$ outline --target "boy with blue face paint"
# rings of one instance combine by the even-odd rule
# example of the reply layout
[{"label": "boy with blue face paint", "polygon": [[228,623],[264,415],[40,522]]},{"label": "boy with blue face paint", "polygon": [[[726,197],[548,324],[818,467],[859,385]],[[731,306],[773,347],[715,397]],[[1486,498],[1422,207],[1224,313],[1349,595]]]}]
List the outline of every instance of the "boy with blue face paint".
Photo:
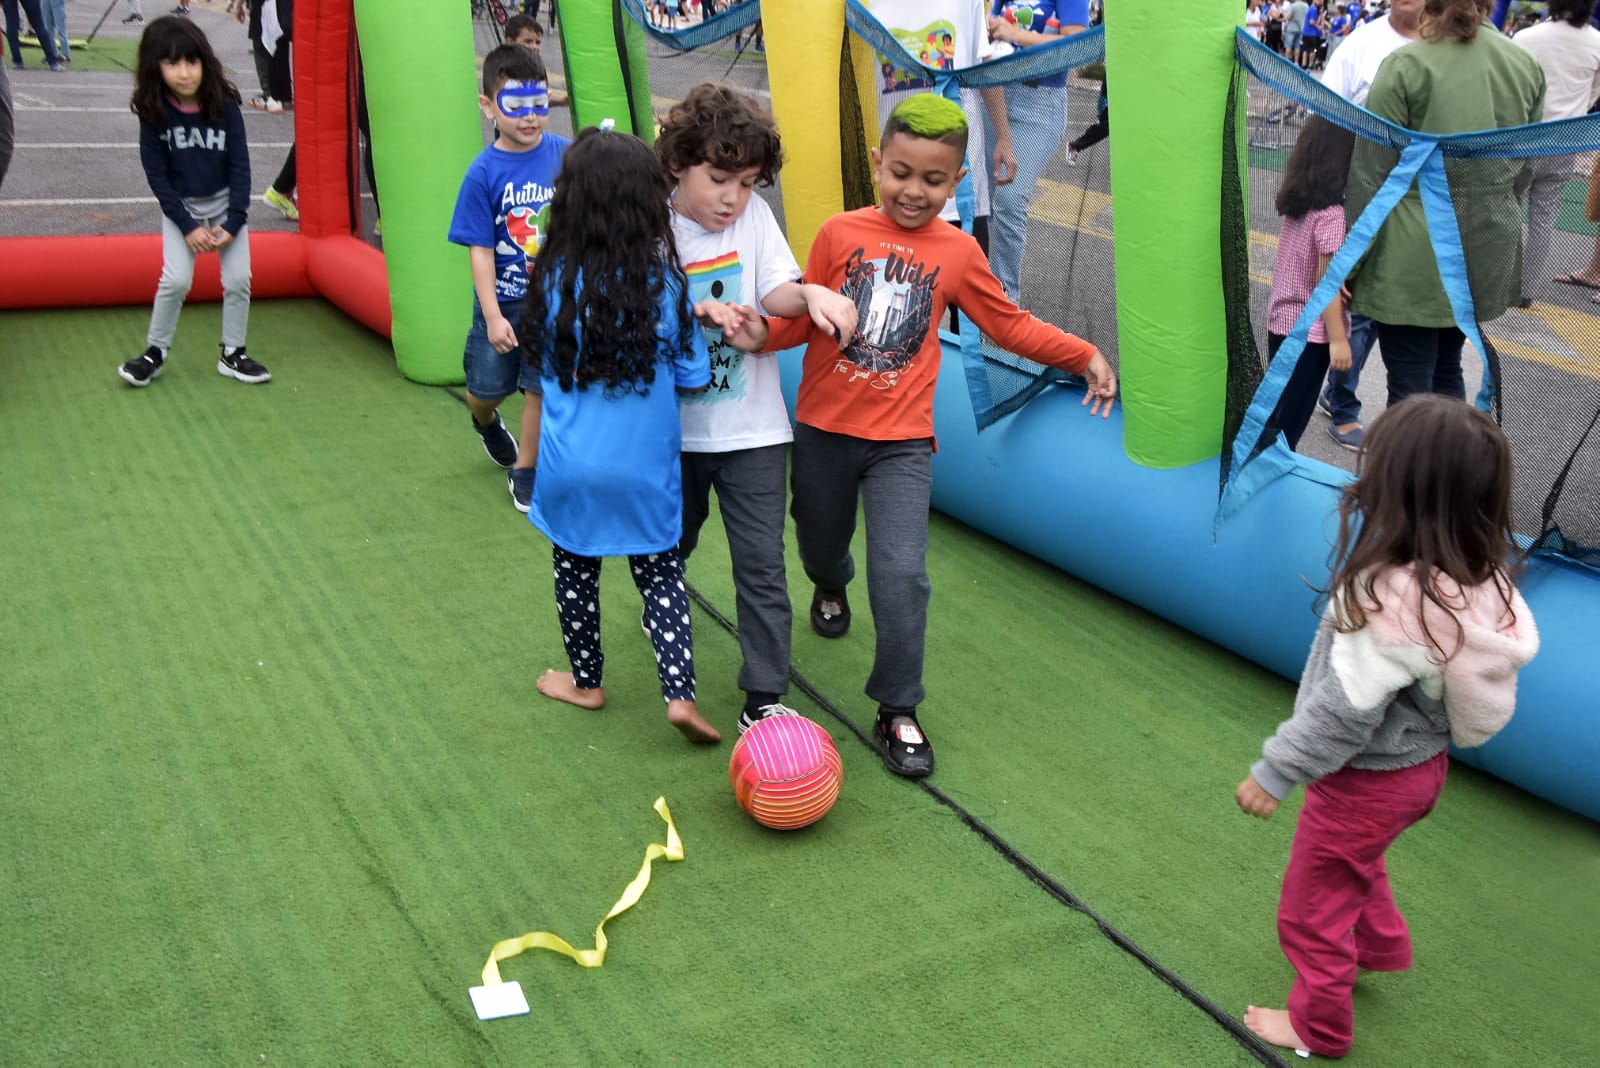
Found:
[{"label": "boy with blue face paint", "polygon": [[[515,507],[525,512],[531,502],[541,409],[537,374],[526,366],[525,349],[517,335],[532,260],[543,243],[556,176],[570,139],[546,132],[549,103],[547,76],[540,57],[526,48],[503,44],[485,56],[480,110],[496,125],[497,138],[470,164],[460,189],[448,239],[469,248],[474,297],[473,319],[464,350],[467,395],[473,423],[490,458],[509,471],[508,484]],[[501,402],[519,388],[525,393],[520,447],[497,413]]]}]

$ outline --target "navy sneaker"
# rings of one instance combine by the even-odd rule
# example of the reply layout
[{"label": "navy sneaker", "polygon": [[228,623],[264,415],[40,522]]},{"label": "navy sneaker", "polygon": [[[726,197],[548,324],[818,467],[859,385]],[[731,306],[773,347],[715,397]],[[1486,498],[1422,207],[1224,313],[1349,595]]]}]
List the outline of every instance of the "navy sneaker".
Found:
[{"label": "navy sneaker", "polygon": [[118,371],[119,376],[130,385],[139,388],[147,387],[155,378],[160,376],[164,367],[164,355],[159,347],[151,345],[143,353],[119,366]]},{"label": "navy sneaker", "polygon": [[513,468],[507,475],[509,489],[515,507],[519,512],[526,513],[530,511],[535,473],[534,469],[521,469]]},{"label": "navy sneaker", "polygon": [[1358,425],[1347,431],[1342,432],[1338,430],[1336,425],[1329,425],[1328,430],[1329,435],[1339,446],[1352,451],[1359,451],[1364,442],[1364,428]]},{"label": "navy sneaker", "polygon": [[815,633],[827,638],[838,638],[844,636],[850,628],[851,612],[845,591],[827,591],[817,588],[814,593],[810,614],[810,621]]},{"label": "navy sneaker", "polygon": [[741,735],[747,732],[755,723],[770,717],[779,716],[797,717],[801,714],[778,701],[753,709],[747,708],[742,711],[738,719],[737,728]]},{"label": "navy sneaker", "polygon": [[[929,776],[934,768],[934,755],[932,746],[923,733],[916,719],[915,709],[895,709],[880,705],[874,731],[886,767],[892,772],[903,777],[918,778]],[[891,726],[898,719],[899,727]]]},{"label": "navy sneaker", "polygon": [[220,375],[233,378],[248,384],[264,383],[271,380],[271,373],[262,365],[249,356],[244,346],[237,347],[230,353],[227,346],[223,346],[221,356],[217,365],[217,370]]},{"label": "navy sneaker", "polygon": [[491,459],[502,468],[509,469],[513,467],[516,459],[518,446],[516,440],[505,427],[499,413],[495,412],[493,423],[482,427],[469,413],[469,418],[482,441],[483,447]]}]

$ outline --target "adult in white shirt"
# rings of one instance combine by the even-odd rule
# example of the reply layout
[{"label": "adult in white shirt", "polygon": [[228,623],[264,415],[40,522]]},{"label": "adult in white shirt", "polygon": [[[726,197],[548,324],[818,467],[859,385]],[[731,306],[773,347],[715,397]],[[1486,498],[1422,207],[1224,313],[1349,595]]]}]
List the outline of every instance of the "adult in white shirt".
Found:
[{"label": "adult in white shirt", "polygon": [[[993,46],[987,31],[987,10],[982,0],[871,0],[867,10],[926,66],[939,70],[962,69],[989,58]],[[979,179],[989,175],[997,186],[1012,181],[1018,173],[1002,87],[990,87],[978,91],[994,132],[994,144],[977,149],[973,142],[979,138],[969,138],[969,154],[980,162],[972,168],[979,214],[987,214],[986,192]],[[880,123],[886,123],[891,112],[907,91],[928,92],[935,86],[919,72],[899,68],[888,56],[877,56],[883,78],[880,83]],[[951,197],[940,217],[959,225],[955,198]],[[969,110],[969,126],[981,130],[985,125]],[[992,171],[982,166],[985,157],[992,161]],[[969,91],[962,91],[964,105],[970,101]]]},{"label": "adult in white shirt", "polygon": [[[1355,104],[1364,104],[1382,62],[1393,52],[1415,40],[1419,34],[1423,0],[1393,0],[1389,14],[1359,25],[1350,32],[1342,45],[1330,54],[1321,79],[1323,84]],[[1357,392],[1360,375],[1375,338],[1375,327],[1370,317],[1353,315],[1348,336],[1352,361],[1349,371],[1330,371],[1320,404],[1330,415],[1329,435],[1336,443],[1348,449],[1359,449],[1365,438],[1360,419],[1361,407]]]},{"label": "adult in white shirt", "polygon": [[[1552,121],[1585,115],[1600,93],[1600,32],[1589,23],[1595,0],[1549,0],[1548,20],[1518,32],[1512,40],[1532,53],[1545,71],[1547,86],[1543,121]],[[1546,280],[1555,220],[1565,187],[1574,176],[1576,157],[1570,155],[1536,158],[1528,194],[1528,221],[1525,243],[1522,294],[1524,308],[1531,303],[1531,297]],[[1561,276],[1554,281],[1600,288],[1600,276],[1580,271]]]}]

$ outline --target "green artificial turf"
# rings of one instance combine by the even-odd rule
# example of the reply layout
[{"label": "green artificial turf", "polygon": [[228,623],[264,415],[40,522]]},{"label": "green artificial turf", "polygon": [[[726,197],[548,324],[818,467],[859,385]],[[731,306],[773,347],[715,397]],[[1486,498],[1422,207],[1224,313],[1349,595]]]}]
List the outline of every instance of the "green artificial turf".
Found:
[{"label": "green artificial turf", "polygon": [[[124,387],[113,367],[142,344],[142,308],[0,315],[0,609],[0,809],[1,1063],[758,1063],[1253,1064],[1234,1037],[1109,941],[1091,919],[1054,901],[920,787],[891,777],[848,729],[796,694],[790,702],[831,730],[845,762],[844,795],[817,827],[787,835],[761,830],[737,810],[725,775],[738,703],[736,641],[701,612],[695,620],[702,711],[727,734],[720,747],[691,747],[666,725],[626,568],[611,561],[603,589],[609,707],[591,714],[538,697],[533,678],[563,660],[551,599],[548,547],[516,512],[453,395],[401,380],[383,343],[318,301],[275,301],[252,309],[251,350],[275,372],[270,385],[248,388],[214,373],[219,307],[189,307],[164,377],[144,391]],[[1281,1002],[1289,979],[1271,917],[1293,812],[1263,826],[1236,813],[1230,793],[1292,696],[1291,685],[996,543],[935,517],[926,723],[940,750],[936,785],[1215,1003]],[[1438,813],[1395,847],[1390,870],[1418,941],[1418,969],[1362,984],[1353,1063],[1581,1063],[1596,976],[1595,826],[1458,768]],[[603,969],[532,951],[500,966],[528,992],[531,1015],[480,1024],[467,998],[493,942],[539,928],[583,948],[664,827],[649,805],[665,795],[686,844],[683,864],[660,862],[641,904],[607,926],[612,951]],[[809,591],[794,561],[795,667],[860,727],[869,723],[870,610],[860,590],[852,635],[825,643],[803,623]],[[711,604],[732,612],[725,544],[713,520],[689,573]]]}]

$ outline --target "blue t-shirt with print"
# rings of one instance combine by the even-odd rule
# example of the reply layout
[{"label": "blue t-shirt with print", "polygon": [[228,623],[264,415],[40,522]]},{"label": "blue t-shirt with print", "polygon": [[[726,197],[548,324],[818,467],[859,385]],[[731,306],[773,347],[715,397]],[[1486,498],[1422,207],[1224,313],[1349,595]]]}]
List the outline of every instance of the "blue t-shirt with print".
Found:
[{"label": "blue t-shirt with print", "polygon": [[1322,30],[1319,24],[1320,12],[1317,6],[1311,4],[1306,14],[1303,32],[1304,38],[1322,38]]},{"label": "blue t-shirt with print", "polygon": [[548,209],[562,158],[572,141],[546,131],[537,147],[525,152],[509,152],[490,144],[469,166],[460,189],[448,235],[451,243],[494,249],[496,294],[501,303],[521,300],[526,294],[530,262],[543,244],[548,222]]},{"label": "blue t-shirt with print", "polygon": [[[1062,26],[1088,26],[1089,20],[1087,0],[996,0],[991,6],[991,13],[1032,32],[1051,35],[1059,34]],[[1037,84],[1043,87],[1064,87],[1068,76],[1063,72],[1038,79]]]}]

